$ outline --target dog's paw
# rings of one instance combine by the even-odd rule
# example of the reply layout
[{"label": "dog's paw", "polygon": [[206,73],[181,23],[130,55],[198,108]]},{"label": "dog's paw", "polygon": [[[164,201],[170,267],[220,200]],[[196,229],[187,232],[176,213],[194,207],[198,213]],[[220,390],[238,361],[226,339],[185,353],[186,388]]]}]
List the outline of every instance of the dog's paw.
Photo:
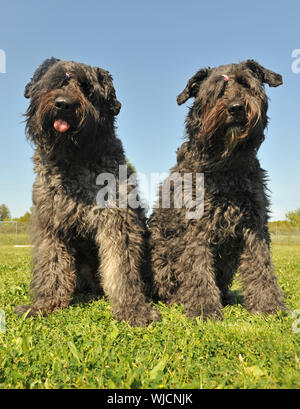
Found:
[{"label": "dog's paw", "polygon": [[21,316],[25,315],[26,319],[27,317],[36,316],[37,316],[39,312],[31,305],[19,305],[15,308],[15,312],[18,316],[22,317]]},{"label": "dog's paw", "polygon": [[265,315],[270,314],[275,314],[281,311],[289,312],[289,310],[285,303],[283,299],[283,297],[262,297],[258,298],[257,296],[254,300],[254,298],[246,297],[246,301],[245,306],[248,311],[253,314]]},{"label": "dog's paw", "polygon": [[131,326],[135,326],[144,327],[148,325],[152,322],[158,321],[161,317],[160,313],[148,305],[146,305],[136,308],[125,308],[115,313],[115,318],[119,321],[125,321]]},{"label": "dog's paw", "polygon": [[15,308],[15,313],[19,316],[24,316],[25,318],[30,317],[38,316],[40,315],[45,316],[49,314],[55,310],[56,309],[51,306],[52,307],[43,306],[45,307],[38,307],[34,305],[20,305]]},{"label": "dog's paw", "polygon": [[247,308],[250,313],[260,315],[262,316],[267,315],[273,315],[278,313],[279,312],[283,312],[288,313],[291,311],[284,304],[280,304],[278,305],[271,305],[258,308]]},{"label": "dog's paw", "polygon": [[203,319],[204,322],[208,319],[212,319],[216,320],[218,319],[222,320],[223,318],[223,314],[220,308],[215,306],[208,306],[202,305],[198,308],[192,308],[194,309],[189,308],[189,309],[185,308],[185,313],[186,313],[188,317],[192,318],[199,317]]}]

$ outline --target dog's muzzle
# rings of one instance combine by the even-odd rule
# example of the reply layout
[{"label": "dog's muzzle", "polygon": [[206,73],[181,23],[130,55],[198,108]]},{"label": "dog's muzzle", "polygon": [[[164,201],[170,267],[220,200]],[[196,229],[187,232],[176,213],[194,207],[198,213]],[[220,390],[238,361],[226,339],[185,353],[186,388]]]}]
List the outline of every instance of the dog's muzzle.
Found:
[{"label": "dog's muzzle", "polygon": [[[63,116],[70,115],[72,112],[74,107],[74,103],[69,98],[60,96],[56,98],[54,102],[54,106],[57,112],[57,116]],[[67,131],[70,127],[70,124],[65,120],[61,118],[59,118],[55,120],[53,125],[55,129],[59,132],[63,133]]]}]

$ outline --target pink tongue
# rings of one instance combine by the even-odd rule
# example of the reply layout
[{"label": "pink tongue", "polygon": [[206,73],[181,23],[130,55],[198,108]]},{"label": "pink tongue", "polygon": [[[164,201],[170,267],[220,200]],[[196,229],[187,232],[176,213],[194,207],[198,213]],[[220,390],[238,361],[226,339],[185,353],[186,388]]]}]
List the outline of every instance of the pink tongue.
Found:
[{"label": "pink tongue", "polygon": [[54,125],[53,125],[54,127],[57,131],[62,133],[67,131],[68,130],[70,126],[67,122],[60,119],[54,121]]}]

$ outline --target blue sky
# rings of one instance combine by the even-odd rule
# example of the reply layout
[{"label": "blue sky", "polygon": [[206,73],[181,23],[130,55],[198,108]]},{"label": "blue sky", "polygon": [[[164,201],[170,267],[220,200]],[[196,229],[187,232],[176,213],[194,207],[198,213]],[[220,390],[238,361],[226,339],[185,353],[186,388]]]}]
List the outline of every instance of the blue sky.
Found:
[{"label": "blue sky", "polygon": [[262,167],[268,170],[272,204],[272,219],[283,219],[286,212],[300,207],[300,162],[299,158],[300,148],[300,75],[292,72],[292,51],[300,48],[300,2],[295,0],[257,1],[245,2],[232,0],[207,2],[198,0],[111,0],[107,1],[23,0],[0,0],[0,48],[6,53],[6,73],[0,73],[0,202],[8,205],[14,217],[22,215],[31,205],[31,191],[34,178],[31,159],[33,150],[25,139],[23,118],[28,102],[23,96],[24,87],[39,64],[46,58],[53,56],[99,66],[109,70],[113,76],[118,98],[122,103],[122,109],[117,121],[118,135],[122,140],[128,157],[135,165],[138,171],[148,175],[152,172],[166,172],[175,164],[176,150],[182,142],[184,131],[184,119],[188,109],[188,104],[178,107],[175,98],[183,89],[187,81],[199,68],[237,62],[250,58],[255,59],[263,65],[283,75],[284,85],[277,88],[265,87],[270,100],[269,116],[270,123],[266,133],[267,137],[259,152]]}]

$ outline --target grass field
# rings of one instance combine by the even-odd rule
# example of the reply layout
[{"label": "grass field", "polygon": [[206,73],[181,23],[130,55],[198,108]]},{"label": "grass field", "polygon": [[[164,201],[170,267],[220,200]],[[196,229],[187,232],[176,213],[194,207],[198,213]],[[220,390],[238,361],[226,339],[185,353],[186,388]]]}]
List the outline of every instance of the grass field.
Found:
[{"label": "grass field", "polygon": [[[251,315],[240,305],[224,308],[224,321],[203,323],[201,319],[191,320],[183,315],[181,305],[169,308],[161,304],[156,307],[162,312],[162,320],[143,329],[129,327],[125,322],[119,323],[113,319],[109,303],[102,299],[76,298],[70,307],[47,317],[21,319],[14,315],[13,310],[18,303],[29,303],[30,258],[31,248],[15,248],[10,245],[1,245],[0,250],[0,309],[4,310],[6,317],[6,333],[0,333],[0,388],[300,388],[300,333],[295,333],[292,328],[295,318],[280,313],[275,316],[260,317]],[[300,245],[274,245],[272,251],[279,282],[286,295],[288,305],[292,311],[300,308]],[[234,282],[235,290],[240,291],[239,284]]]}]

